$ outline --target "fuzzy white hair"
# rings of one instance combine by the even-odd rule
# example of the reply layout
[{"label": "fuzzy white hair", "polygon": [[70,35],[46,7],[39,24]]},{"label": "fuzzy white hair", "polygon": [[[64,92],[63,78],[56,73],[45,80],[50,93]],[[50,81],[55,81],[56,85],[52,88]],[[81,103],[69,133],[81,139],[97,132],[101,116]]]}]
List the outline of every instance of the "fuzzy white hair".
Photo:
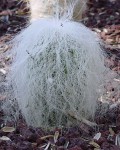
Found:
[{"label": "fuzzy white hair", "polygon": [[[45,18],[38,19],[34,21],[19,35],[15,39],[16,44],[13,50],[15,57],[12,64],[10,77],[12,81],[14,95],[18,103],[20,109],[28,125],[36,126],[37,127],[39,126],[47,128],[55,126],[64,125],[75,122],[71,118],[72,115],[79,120],[87,119],[94,120],[94,116],[97,108],[97,99],[100,93],[99,94],[99,90],[103,91],[104,90],[102,85],[104,81],[104,77],[106,69],[104,65],[104,57],[100,45],[100,41],[96,35],[82,24],[72,21],[70,16],[68,12],[73,12],[73,7],[68,7],[67,15],[61,13],[61,17],[50,15],[51,17],[46,17],[46,13],[44,14],[46,11],[47,5],[41,10],[39,6],[40,11],[43,11],[43,18],[45,14]],[[34,10],[41,1],[37,0],[35,6],[34,5],[33,0],[31,0],[31,10],[34,15]],[[37,12],[37,16],[41,13]],[[74,5],[67,5],[70,6],[76,6]]]},{"label": "fuzzy white hair", "polygon": [[67,117],[71,112],[78,118],[84,117],[86,119],[93,119],[97,106],[98,90],[103,81],[104,77],[105,68],[104,63],[104,59],[99,43],[96,36],[87,28],[81,24],[74,22],[68,21],[64,21],[53,19],[41,19],[34,22],[18,36],[18,40],[20,40],[18,46],[14,49],[17,53],[12,67],[12,80],[15,86],[13,86],[16,99],[17,99],[19,106],[26,120],[29,125],[47,127],[51,124],[57,126],[63,124],[63,118]]},{"label": "fuzzy white hair", "polygon": [[37,18],[54,17],[61,17],[68,18],[72,20],[80,21],[82,19],[82,15],[84,14],[87,7],[87,3],[86,5],[87,0],[35,0],[37,1],[33,0],[30,0],[31,15],[31,19],[34,20],[39,19]]}]

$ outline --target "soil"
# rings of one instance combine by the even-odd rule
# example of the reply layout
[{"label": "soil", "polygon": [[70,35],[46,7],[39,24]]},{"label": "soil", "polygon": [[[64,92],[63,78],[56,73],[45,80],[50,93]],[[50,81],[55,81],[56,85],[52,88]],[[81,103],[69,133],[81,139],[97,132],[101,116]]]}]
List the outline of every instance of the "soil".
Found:
[{"label": "soil", "polygon": [[[2,107],[0,107],[0,146],[0,150],[54,150],[120,150],[120,103],[119,105],[120,97],[119,87],[120,85],[120,4],[119,0],[89,0],[88,5],[88,9],[85,17],[82,21],[85,25],[98,34],[104,43],[104,50],[108,57],[107,57],[105,62],[108,67],[115,72],[116,76],[106,87],[106,95],[110,103],[108,111],[102,115],[99,114],[99,109],[96,114],[95,121],[97,124],[97,126],[93,127],[88,126],[80,122],[78,125],[69,127],[61,127],[53,129],[50,131],[46,131],[40,128],[35,128],[27,125],[22,117],[18,120],[16,124],[13,122],[5,122]],[[6,77],[9,70],[12,59],[11,52],[10,54],[11,44],[8,42],[27,25],[29,17],[29,10],[26,6],[26,3],[21,1],[19,3],[14,0],[1,0],[0,9],[0,106],[3,102],[7,100],[7,95],[6,91],[7,87]],[[114,81],[117,85],[117,87],[114,87]]]}]

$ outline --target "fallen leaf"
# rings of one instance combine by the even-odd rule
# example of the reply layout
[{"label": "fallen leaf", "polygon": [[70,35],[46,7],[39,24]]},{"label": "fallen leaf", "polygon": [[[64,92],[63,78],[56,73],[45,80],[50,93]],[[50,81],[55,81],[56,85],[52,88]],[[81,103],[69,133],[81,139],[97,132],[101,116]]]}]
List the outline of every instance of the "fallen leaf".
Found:
[{"label": "fallen leaf", "polygon": [[44,136],[39,139],[44,140],[48,138],[55,137],[52,135],[46,135],[48,136]]},{"label": "fallen leaf", "polygon": [[115,134],[115,133],[112,128],[109,128],[110,135],[114,136]]},{"label": "fallen leaf", "polygon": [[11,141],[10,138],[6,137],[7,136],[2,136],[1,138],[0,136],[0,140],[7,141]]},{"label": "fallen leaf", "polygon": [[37,146],[37,143],[32,143],[32,146]]},{"label": "fallen leaf", "polygon": [[10,10],[4,10],[6,11],[2,11],[0,14],[0,16],[5,16],[10,15],[11,16],[12,15],[12,11]]},{"label": "fallen leaf", "polygon": [[14,127],[6,127],[8,126],[4,127],[1,129],[3,132],[7,132],[10,133],[16,130],[15,129]]},{"label": "fallen leaf", "polygon": [[50,142],[48,142],[48,143],[44,150],[48,150],[48,149],[50,146]]},{"label": "fallen leaf", "polygon": [[6,74],[6,70],[2,68],[1,67],[0,72],[5,75]]},{"label": "fallen leaf", "polygon": [[89,143],[89,144],[96,148],[100,148],[100,147],[96,142],[92,141],[90,142]]},{"label": "fallen leaf", "polygon": [[115,145],[120,146],[120,135],[119,133],[116,137],[115,141]]},{"label": "fallen leaf", "polygon": [[96,134],[93,138],[93,139],[98,140],[100,139],[101,135],[100,131],[99,133]]},{"label": "fallen leaf", "polygon": [[6,96],[4,95],[0,95],[0,101],[2,101],[6,99]]},{"label": "fallen leaf", "polygon": [[57,130],[54,135],[54,143],[56,143],[58,139],[59,135],[59,132]]},{"label": "fallen leaf", "polygon": [[67,141],[64,145],[64,149],[67,149],[69,144],[69,141]]}]

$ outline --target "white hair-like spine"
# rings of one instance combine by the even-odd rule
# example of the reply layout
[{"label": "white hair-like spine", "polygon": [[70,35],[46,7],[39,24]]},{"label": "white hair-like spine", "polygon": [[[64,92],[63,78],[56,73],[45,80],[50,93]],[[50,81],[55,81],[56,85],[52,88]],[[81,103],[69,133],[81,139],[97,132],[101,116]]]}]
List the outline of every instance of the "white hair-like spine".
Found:
[{"label": "white hair-like spine", "polygon": [[[102,90],[102,85],[104,81],[104,74],[106,69],[104,65],[104,57],[100,46],[100,42],[97,36],[91,31],[83,25],[77,22],[71,21],[71,17],[74,9],[76,5],[71,1],[72,3],[68,5],[66,13],[57,10],[55,16],[51,15],[46,17],[46,12],[44,18],[44,13],[42,12],[42,17],[41,19],[38,13],[39,17],[28,26],[21,34],[16,37],[15,42],[19,43],[13,48],[13,53],[16,53],[11,69],[11,73],[10,75],[12,79],[14,95],[17,101],[23,115],[28,125],[39,126],[47,128],[51,126],[56,126],[68,124],[74,122],[71,118],[71,114],[77,119],[85,122],[90,119],[94,120],[95,112],[97,108],[97,100],[99,93],[100,85]],[[34,11],[33,0],[30,0],[31,8],[33,15]],[[42,2],[40,0],[36,0],[36,5]],[[56,10],[59,8],[59,4],[57,2]],[[68,4],[67,0],[66,0],[66,4]]]},{"label": "white hair-like spine", "polygon": [[35,20],[41,18],[46,18],[44,17],[49,18],[47,17],[53,18],[51,17],[59,18],[63,18],[64,20],[66,19],[80,21],[82,19],[82,15],[84,14],[87,7],[86,2],[88,1],[86,0],[39,0],[33,1],[35,0],[30,0],[31,16],[31,20]]}]

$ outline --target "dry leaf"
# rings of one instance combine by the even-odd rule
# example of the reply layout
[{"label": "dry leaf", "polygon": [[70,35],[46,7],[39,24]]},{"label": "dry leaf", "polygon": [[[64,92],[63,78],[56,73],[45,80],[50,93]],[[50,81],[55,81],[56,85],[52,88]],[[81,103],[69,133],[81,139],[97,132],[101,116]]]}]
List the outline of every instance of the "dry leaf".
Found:
[{"label": "dry leaf", "polygon": [[37,143],[32,143],[32,146],[37,146]]},{"label": "dry leaf", "polygon": [[9,46],[5,44],[0,46],[0,51],[6,52],[9,48]]},{"label": "dry leaf", "polygon": [[115,134],[115,133],[112,128],[109,128],[110,135],[114,136]]},{"label": "dry leaf", "polygon": [[23,11],[25,10],[18,9],[20,10],[16,11],[16,14],[19,15],[25,15],[27,13]]},{"label": "dry leaf", "polygon": [[2,101],[6,99],[6,96],[4,95],[0,95],[0,101]]},{"label": "dry leaf", "polygon": [[120,82],[120,79],[116,79],[115,77],[114,81],[119,82]]},{"label": "dry leaf", "polygon": [[99,133],[96,134],[93,138],[93,139],[98,140],[100,139],[101,135],[100,131]]},{"label": "dry leaf", "polygon": [[10,138],[6,137],[7,136],[2,136],[1,138],[0,136],[0,140],[7,141],[11,141]]},{"label": "dry leaf", "polygon": [[96,142],[92,141],[90,142],[89,143],[89,144],[96,148],[100,148],[100,147]]},{"label": "dry leaf", "polygon": [[67,141],[64,146],[64,149],[67,149],[69,144],[69,141]]},{"label": "dry leaf", "polygon": [[48,149],[50,146],[50,142],[48,142],[48,143],[44,150],[48,150]]},{"label": "dry leaf", "polygon": [[102,150],[99,148],[94,148],[94,150]]},{"label": "dry leaf", "polygon": [[12,15],[12,11],[10,10],[4,10],[6,11],[2,11],[0,14],[0,16],[5,16],[10,15],[11,16]]},{"label": "dry leaf", "polygon": [[46,147],[48,145],[46,144],[43,145],[39,148],[43,148],[42,149]]},{"label": "dry leaf", "polygon": [[0,72],[5,75],[6,74],[6,70],[2,68],[1,67]]},{"label": "dry leaf", "polygon": [[120,135],[119,133],[116,137],[115,141],[115,145],[120,146]]},{"label": "dry leaf", "polygon": [[46,135],[48,136],[44,136],[39,139],[44,140],[45,140],[45,139],[53,137],[52,138],[55,136],[51,135]]},{"label": "dry leaf", "polygon": [[8,126],[4,127],[1,129],[3,132],[10,132],[8,133],[15,131],[15,128],[13,127],[6,127]]},{"label": "dry leaf", "polygon": [[57,130],[54,135],[54,143],[56,143],[58,139],[59,135],[59,132]]}]

